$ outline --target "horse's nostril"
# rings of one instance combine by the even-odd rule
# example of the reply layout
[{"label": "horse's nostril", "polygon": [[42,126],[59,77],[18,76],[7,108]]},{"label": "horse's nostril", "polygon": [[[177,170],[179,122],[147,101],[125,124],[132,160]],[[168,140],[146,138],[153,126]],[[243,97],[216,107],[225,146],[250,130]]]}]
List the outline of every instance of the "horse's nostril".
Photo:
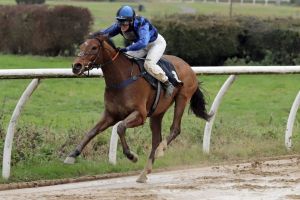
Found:
[{"label": "horse's nostril", "polygon": [[82,64],[78,63],[75,63],[74,65],[73,63],[72,70],[74,74],[78,74],[81,70],[82,68]]}]

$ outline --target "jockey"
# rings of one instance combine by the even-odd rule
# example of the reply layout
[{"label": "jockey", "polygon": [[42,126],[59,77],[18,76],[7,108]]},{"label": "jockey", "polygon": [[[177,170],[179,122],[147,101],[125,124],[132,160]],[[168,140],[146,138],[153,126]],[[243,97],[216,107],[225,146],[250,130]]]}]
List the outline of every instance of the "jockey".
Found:
[{"label": "jockey", "polygon": [[[142,57],[147,56],[144,64],[145,70],[158,80],[163,83],[166,90],[166,96],[171,96],[174,90],[174,87],[168,79],[165,73],[157,63],[161,57],[162,57],[166,47],[166,42],[164,38],[158,33],[156,28],[150,23],[148,19],[136,15],[134,9],[129,6],[123,6],[117,11],[116,18],[117,22],[113,24],[113,25],[102,31],[97,32],[92,35],[96,35],[100,33],[106,34],[110,37],[113,37],[120,33],[125,39],[133,43],[127,47],[119,49],[122,52],[126,52],[129,56],[138,57]],[[177,85],[183,85],[180,80]]]}]

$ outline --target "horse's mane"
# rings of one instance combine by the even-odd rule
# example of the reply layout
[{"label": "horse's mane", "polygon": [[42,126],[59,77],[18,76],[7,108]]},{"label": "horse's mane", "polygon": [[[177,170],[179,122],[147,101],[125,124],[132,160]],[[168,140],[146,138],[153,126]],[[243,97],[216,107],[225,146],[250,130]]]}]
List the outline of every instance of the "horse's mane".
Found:
[{"label": "horse's mane", "polygon": [[116,48],[114,41],[110,38],[107,38],[109,39],[107,40],[108,44],[114,48],[115,50]]},{"label": "horse's mane", "polygon": [[115,45],[115,43],[113,41],[107,34],[100,33],[96,35],[91,37],[90,39],[96,39],[100,36],[102,36],[106,38],[108,38],[104,40],[107,41],[109,45],[115,49],[117,48]]}]

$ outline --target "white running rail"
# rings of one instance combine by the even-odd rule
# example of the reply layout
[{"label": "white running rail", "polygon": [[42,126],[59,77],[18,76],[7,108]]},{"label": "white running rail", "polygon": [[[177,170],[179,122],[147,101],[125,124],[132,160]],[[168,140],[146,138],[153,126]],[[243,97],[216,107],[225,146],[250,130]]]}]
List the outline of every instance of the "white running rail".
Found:
[{"label": "white running rail", "polygon": [[[15,109],[7,129],[3,153],[3,158],[2,175],[4,179],[8,179],[10,175],[10,169],[11,151],[15,127],[18,119],[21,113],[21,111],[31,95],[37,87],[40,82],[40,79],[53,78],[91,78],[104,76],[100,68],[92,70],[84,76],[77,76],[72,73],[71,69],[62,69],[10,69],[0,70],[0,79],[34,79],[25,90],[18,103]],[[197,75],[213,75],[217,74],[222,75],[231,75],[224,84],[213,102],[210,113],[211,111],[215,114],[211,120],[212,121],[206,123],[203,142],[203,151],[209,154],[210,144],[210,138],[215,116],[222,99],[226,92],[234,81],[237,75],[246,74],[300,74],[300,66],[245,66],[211,67],[200,67],[196,66],[192,68]],[[285,137],[285,142],[286,148],[291,149],[291,144],[292,130],[297,111],[300,104],[300,88],[299,92],[295,99],[289,115]],[[117,143],[118,139],[116,131],[112,133],[110,144],[109,160],[112,164],[116,164]],[[116,130],[118,123],[112,129]]]}]

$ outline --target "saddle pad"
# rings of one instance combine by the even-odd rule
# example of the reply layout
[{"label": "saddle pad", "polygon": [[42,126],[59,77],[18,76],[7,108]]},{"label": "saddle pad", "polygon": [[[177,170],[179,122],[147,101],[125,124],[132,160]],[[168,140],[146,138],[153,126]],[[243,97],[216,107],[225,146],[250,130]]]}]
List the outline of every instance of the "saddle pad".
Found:
[{"label": "saddle pad", "polygon": [[[175,69],[172,63],[167,60],[168,59],[162,58],[156,63],[162,68],[169,80],[173,85],[176,85],[178,81],[178,77]],[[144,76],[145,79],[156,89],[157,89],[157,84],[158,80],[151,75],[145,70],[144,65],[145,60],[140,59],[138,60],[134,60],[138,65],[141,71],[141,73],[144,72],[146,72]]]}]

